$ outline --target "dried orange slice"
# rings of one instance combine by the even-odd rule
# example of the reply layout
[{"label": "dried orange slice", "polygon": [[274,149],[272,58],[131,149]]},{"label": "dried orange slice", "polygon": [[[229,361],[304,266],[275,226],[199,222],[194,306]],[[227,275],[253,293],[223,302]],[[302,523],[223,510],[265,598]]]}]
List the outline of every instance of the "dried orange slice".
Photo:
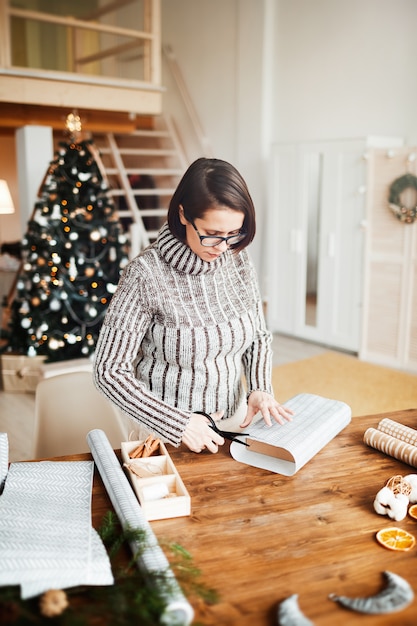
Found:
[{"label": "dried orange slice", "polygon": [[403,551],[408,551],[415,545],[416,541],[415,537],[407,531],[396,527],[389,527],[377,531],[376,538],[379,543],[390,550]]},{"label": "dried orange slice", "polygon": [[409,515],[414,519],[417,519],[417,504],[415,504],[411,506],[408,511]]}]

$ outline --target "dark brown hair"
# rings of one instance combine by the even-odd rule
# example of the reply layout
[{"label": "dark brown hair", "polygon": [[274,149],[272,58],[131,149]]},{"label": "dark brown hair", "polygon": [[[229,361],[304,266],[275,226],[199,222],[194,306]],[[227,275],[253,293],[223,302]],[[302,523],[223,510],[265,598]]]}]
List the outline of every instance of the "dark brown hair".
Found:
[{"label": "dark brown hair", "polygon": [[180,204],[183,208],[186,219],[193,223],[195,219],[202,218],[208,210],[221,206],[244,213],[242,229],[246,234],[243,240],[230,247],[237,252],[245,248],[254,239],[256,228],[256,222],[254,205],[246,184],[243,178],[234,166],[225,161],[212,158],[199,158],[191,164],[183,176],[170,201],[168,212],[168,224],[172,234],[182,241],[185,241],[185,227],[179,219]]}]

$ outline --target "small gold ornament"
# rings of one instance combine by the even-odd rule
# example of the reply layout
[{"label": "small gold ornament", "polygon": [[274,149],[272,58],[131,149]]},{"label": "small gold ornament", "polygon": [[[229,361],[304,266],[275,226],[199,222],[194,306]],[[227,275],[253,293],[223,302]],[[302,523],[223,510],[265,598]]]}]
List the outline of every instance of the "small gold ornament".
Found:
[{"label": "small gold ornament", "polygon": [[61,615],[63,612],[69,605],[66,593],[64,591],[51,589],[43,594],[40,599],[39,604],[41,614],[46,617],[52,618]]}]

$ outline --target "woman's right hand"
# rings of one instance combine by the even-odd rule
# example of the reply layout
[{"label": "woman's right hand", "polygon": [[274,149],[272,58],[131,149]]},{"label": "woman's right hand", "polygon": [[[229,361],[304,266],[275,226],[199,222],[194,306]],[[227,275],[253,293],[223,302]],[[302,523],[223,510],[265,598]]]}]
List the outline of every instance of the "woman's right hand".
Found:
[{"label": "woman's right hand", "polygon": [[[214,431],[211,427],[207,419],[202,415],[193,413],[183,434],[182,441],[191,451],[198,453],[207,448],[210,452],[215,453],[218,451],[218,446],[223,445],[225,441],[223,437]],[[215,420],[220,420],[225,411],[220,411],[210,415]]]}]

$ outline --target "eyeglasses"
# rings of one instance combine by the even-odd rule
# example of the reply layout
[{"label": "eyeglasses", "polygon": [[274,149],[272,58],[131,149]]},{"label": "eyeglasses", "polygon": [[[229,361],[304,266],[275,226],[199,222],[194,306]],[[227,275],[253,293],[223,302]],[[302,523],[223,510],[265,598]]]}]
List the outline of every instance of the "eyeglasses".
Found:
[{"label": "eyeglasses", "polygon": [[200,240],[201,245],[205,247],[214,247],[221,244],[223,241],[226,242],[227,246],[231,246],[240,242],[245,238],[247,233],[242,231],[236,234],[225,237],[217,236],[205,236],[200,234],[197,228],[193,222],[189,220],[191,224],[196,232]]}]

